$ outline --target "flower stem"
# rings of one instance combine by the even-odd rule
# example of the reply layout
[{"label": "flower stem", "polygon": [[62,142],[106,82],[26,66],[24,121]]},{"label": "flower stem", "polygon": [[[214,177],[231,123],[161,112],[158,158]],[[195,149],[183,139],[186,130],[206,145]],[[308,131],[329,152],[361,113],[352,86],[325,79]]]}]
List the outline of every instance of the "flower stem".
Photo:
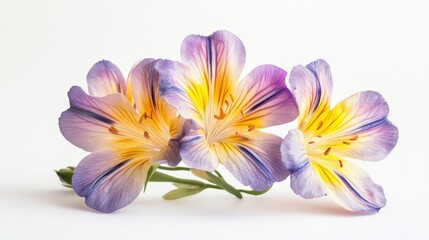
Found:
[{"label": "flower stem", "polygon": [[[253,195],[261,195],[265,193],[270,190],[270,188],[260,191],[249,190],[241,189],[237,189],[225,181],[221,174],[217,171],[213,173],[205,171],[203,174],[207,176],[202,179],[204,179],[211,183],[207,183],[197,180],[192,179],[178,178],[158,171],[156,170],[175,171],[191,171],[191,169],[187,167],[170,167],[155,165],[153,169],[149,173],[147,182],[168,182],[176,184],[183,184],[193,188],[193,186],[198,188],[201,190],[191,193],[195,194],[199,192],[203,189],[212,188],[210,189],[224,190],[235,196],[240,199],[242,198],[242,193]],[[72,177],[74,173],[74,167],[69,167],[55,171],[63,185],[67,187],[72,187]],[[186,196],[183,193],[180,197]],[[192,194],[187,194],[187,196]]]},{"label": "flower stem", "polygon": [[189,185],[193,185],[205,188],[219,189],[223,189],[221,187],[211,184],[207,184],[203,182],[197,180],[189,179],[177,178],[170,175],[166,174],[156,171],[149,180],[149,182],[168,182],[185,184]]}]

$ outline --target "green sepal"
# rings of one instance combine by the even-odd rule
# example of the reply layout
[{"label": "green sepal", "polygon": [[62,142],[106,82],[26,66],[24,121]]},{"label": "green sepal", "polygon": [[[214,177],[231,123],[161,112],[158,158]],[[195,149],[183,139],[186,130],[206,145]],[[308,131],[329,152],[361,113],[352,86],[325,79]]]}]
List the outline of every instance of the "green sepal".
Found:
[{"label": "green sepal", "polygon": [[70,188],[72,188],[72,179],[74,172],[75,167],[70,166],[68,167],[63,169],[57,170],[59,171],[55,170],[55,171],[61,182],[63,186]]},{"label": "green sepal", "polygon": [[151,179],[153,175],[156,171],[158,167],[158,165],[152,165],[149,169],[147,173],[146,182],[145,180],[144,188],[143,192],[147,191],[146,190],[147,185],[150,180]]},{"label": "green sepal", "polygon": [[242,194],[235,188],[231,185],[229,184],[223,179],[209,172],[207,172],[208,178],[207,180],[212,183],[220,187],[226,191],[241,199],[242,198]]}]

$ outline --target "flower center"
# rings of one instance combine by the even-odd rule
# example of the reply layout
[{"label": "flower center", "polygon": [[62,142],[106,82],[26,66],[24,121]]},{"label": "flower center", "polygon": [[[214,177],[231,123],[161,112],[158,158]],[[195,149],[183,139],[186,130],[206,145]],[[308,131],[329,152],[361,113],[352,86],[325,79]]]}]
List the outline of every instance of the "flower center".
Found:
[{"label": "flower center", "polygon": [[[320,156],[321,153],[325,157],[322,159],[331,159],[338,162],[340,167],[342,168],[343,164],[342,160],[338,160],[335,156],[331,154],[333,150],[342,148],[347,147],[351,144],[358,139],[358,135],[353,136],[353,137],[341,140],[342,139],[335,135],[329,136],[323,136],[319,134],[315,135],[314,134],[306,137],[307,141],[307,147],[306,145],[308,155],[315,155],[315,159],[316,158],[321,158],[316,156]],[[318,130],[324,123],[321,121],[318,126]]]}]

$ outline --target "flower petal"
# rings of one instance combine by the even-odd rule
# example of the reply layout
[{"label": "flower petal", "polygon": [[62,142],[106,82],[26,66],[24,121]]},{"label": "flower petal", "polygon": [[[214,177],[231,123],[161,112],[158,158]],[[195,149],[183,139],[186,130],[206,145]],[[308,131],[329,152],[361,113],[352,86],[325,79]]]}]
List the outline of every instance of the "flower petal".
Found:
[{"label": "flower petal", "polygon": [[238,136],[231,137],[222,142],[216,143],[215,146],[216,153],[223,165],[243,184],[250,187],[255,190],[260,191],[268,188],[275,182],[284,180],[289,174],[282,163],[280,151],[280,147],[282,139],[280,137],[270,134],[257,131],[247,132],[249,133],[244,132]]},{"label": "flower petal", "polygon": [[[60,130],[66,139],[75,145],[87,151],[93,152],[108,148],[111,143],[122,136],[115,132],[121,129],[139,129],[138,124],[138,117],[134,110],[130,105],[125,96],[118,94],[113,94],[102,98],[98,98],[89,96],[79,87],[74,86],[69,90],[70,108],[63,113],[59,119]],[[126,131],[127,133],[138,132],[142,130],[133,130],[131,131]]]},{"label": "flower petal", "polygon": [[184,130],[185,136],[181,139],[180,144],[180,152],[183,162],[190,167],[202,170],[209,171],[214,171],[218,165],[219,161],[215,151],[211,145],[207,141],[205,137],[205,133],[201,127],[197,123],[192,120],[189,120],[186,125]]},{"label": "flower petal", "polygon": [[306,154],[306,148],[304,142],[304,137],[301,131],[297,129],[291,129],[288,133],[282,143],[281,148],[282,160],[285,166],[291,173],[290,180],[291,178],[291,187],[294,192],[304,198],[315,198],[325,196],[326,190],[319,173],[314,169]]},{"label": "flower petal", "polygon": [[246,125],[253,124],[257,128],[262,128],[285,123],[294,120],[298,115],[298,109],[297,104],[289,89],[285,86],[285,78],[287,73],[282,69],[272,65],[264,65],[256,68],[245,78],[239,83],[234,92],[233,96],[236,96],[229,118],[235,118],[240,115],[239,125]]},{"label": "flower petal", "polygon": [[291,187],[294,192],[304,198],[314,198],[329,195],[339,204],[345,208],[352,211],[369,212],[376,212],[385,205],[385,199],[383,191],[381,187],[373,182],[367,173],[351,163],[333,155],[325,156],[323,154],[318,158],[312,157],[310,160],[306,152],[304,138],[300,130],[294,129],[289,132],[282,144],[282,159],[286,167],[291,173]]},{"label": "flower petal", "polygon": [[218,31],[209,36],[190,35],[183,41],[181,49],[182,62],[189,67],[193,74],[192,79],[200,81],[206,85],[210,90],[211,97],[214,104],[213,108],[218,109],[222,105],[225,98],[232,90],[236,84],[242,72],[246,56],[244,47],[240,39],[232,33],[227,31]]},{"label": "flower petal", "polygon": [[291,89],[298,103],[300,113],[298,119],[299,128],[302,129],[318,119],[323,117],[325,112],[330,108],[330,104],[333,86],[331,73],[329,65],[323,60],[320,59],[309,64],[305,67],[300,65],[293,68],[291,72],[289,82],[290,80]]},{"label": "flower petal", "polygon": [[351,211],[364,212],[370,213],[379,211],[386,203],[386,201],[382,187],[372,181],[369,175],[362,169],[348,161],[342,160],[340,164],[334,160],[325,160],[323,164],[321,164],[316,161],[312,161],[312,166],[319,172],[326,186],[327,195],[334,199],[341,206]]},{"label": "flower petal", "polygon": [[125,159],[113,152],[109,151],[103,151],[105,152],[93,153],[83,159],[76,168],[72,179],[73,187],[75,191],[78,195],[86,198],[86,204],[90,207],[98,211],[107,213],[115,211],[128,205],[138,196],[142,189],[146,179],[147,172],[150,166],[149,161],[136,161],[132,159]]},{"label": "flower petal", "polygon": [[165,162],[169,165],[172,166],[176,166],[180,163],[181,159],[180,154],[179,139],[170,139],[167,146],[163,147],[156,156],[155,156],[151,159],[151,163],[156,164],[161,164]]},{"label": "flower petal", "polygon": [[323,137],[319,140],[324,143],[322,148],[331,147],[330,153],[334,155],[364,160],[375,161],[380,160],[387,156],[397,143],[398,135],[398,130],[387,118],[389,110],[387,103],[379,93],[371,91],[366,91],[355,94],[339,103],[334,107],[317,133]]},{"label": "flower petal", "polygon": [[167,101],[172,106],[177,109],[180,115],[187,119],[193,119],[199,124],[203,125],[203,114],[205,111],[206,105],[208,101],[208,95],[207,86],[203,85],[203,83],[197,81],[191,81],[189,75],[188,69],[183,65],[181,63],[167,60],[160,60],[155,63],[155,67],[160,75],[160,86],[159,90],[161,97]]},{"label": "flower petal", "polygon": [[166,104],[164,100],[160,98],[159,91],[159,74],[154,67],[156,61],[153,59],[144,59],[135,65],[132,69],[129,76],[128,81],[131,82],[134,97],[137,110],[141,113],[147,113],[148,115],[157,113],[161,114],[165,113],[172,116],[176,116],[176,111],[172,107],[170,112],[166,111],[158,111],[158,109],[162,109]]},{"label": "flower petal", "polygon": [[[159,73],[154,67],[156,60],[152,59],[144,59],[132,68],[128,81],[132,83],[133,94],[137,110],[142,115],[141,120],[147,120],[153,122],[152,126],[158,133],[166,133],[171,132],[174,139],[181,133],[181,129],[184,122],[182,118],[177,116],[177,110],[168,104],[165,100],[160,97],[159,86],[160,88]],[[175,129],[178,131],[170,131]]]},{"label": "flower petal", "polygon": [[124,77],[118,67],[109,61],[103,60],[95,64],[90,70],[87,76],[88,90],[90,95],[95,96],[102,97],[114,93],[119,93],[126,94],[126,89]]}]

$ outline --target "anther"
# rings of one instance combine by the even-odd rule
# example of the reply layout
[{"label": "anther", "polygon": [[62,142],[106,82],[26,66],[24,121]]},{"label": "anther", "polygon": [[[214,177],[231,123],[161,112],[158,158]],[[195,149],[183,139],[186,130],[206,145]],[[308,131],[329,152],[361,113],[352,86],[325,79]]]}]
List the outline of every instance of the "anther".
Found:
[{"label": "anther", "polygon": [[215,114],[214,117],[219,120],[221,120],[225,118],[226,114],[221,107],[220,112],[220,114],[219,115]]},{"label": "anther", "polygon": [[146,131],[144,131],[144,137],[147,139],[151,138],[150,137],[148,132]]},{"label": "anther", "polygon": [[231,94],[229,94],[231,101],[234,102],[235,101],[233,95]]},{"label": "anther", "polygon": [[148,119],[146,118],[152,119],[152,110],[150,115],[149,116],[146,112],[140,117],[139,121],[140,125],[143,121],[144,120]]},{"label": "anther", "polygon": [[227,100],[225,100],[226,108],[230,107],[229,106],[229,101]]},{"label": "anther", "polygon": [[318,130],[322,127],[323,123],[323,121],[320,121],[318,125],[316,130]]},{"label": "anther", "polygon": [[314,141],[309,141],[308,144],[314,144],[316,142]]},{"label": "anther", "polygon": [[350,145],[350,142],[344,141],[343,140],[343,144],[348,145]]},{"label": "anther", "polygon": [[316,137],[321,138],[323,136],[321,135],[316,135]]},{"label": "anther", "polygon": [[358,135],[355,135],[355,136],[349,139],[349,140],[354,141],[358,139]]},{"label": "anther", "polygon": [[331,147],[329,147],[325,150],[324,155],[328,155],[330,153]]},{"label": "anther", "polygon": [[255,125],[253,124],[249,124],[248,127],[248,131],[251,131],[255,129]]},{"label": "anther", "polygon": [[341,160],[338,160],[340,165],[340,168],[344,167],[343,166],[343,164]]},{"label": "anther", "polygon": [[236,137],[240,137],[238,130],[237,132],[236,130],[235,135]]},{"label": "anther", "polygon": [[245,116],[243,109],[242,108],[240,112],[243,117]]},{"label": "anther", "polygon": [[108,130],[110,133],[114,134],[118,134],[118,130],[113,126],[110,126]]}]

